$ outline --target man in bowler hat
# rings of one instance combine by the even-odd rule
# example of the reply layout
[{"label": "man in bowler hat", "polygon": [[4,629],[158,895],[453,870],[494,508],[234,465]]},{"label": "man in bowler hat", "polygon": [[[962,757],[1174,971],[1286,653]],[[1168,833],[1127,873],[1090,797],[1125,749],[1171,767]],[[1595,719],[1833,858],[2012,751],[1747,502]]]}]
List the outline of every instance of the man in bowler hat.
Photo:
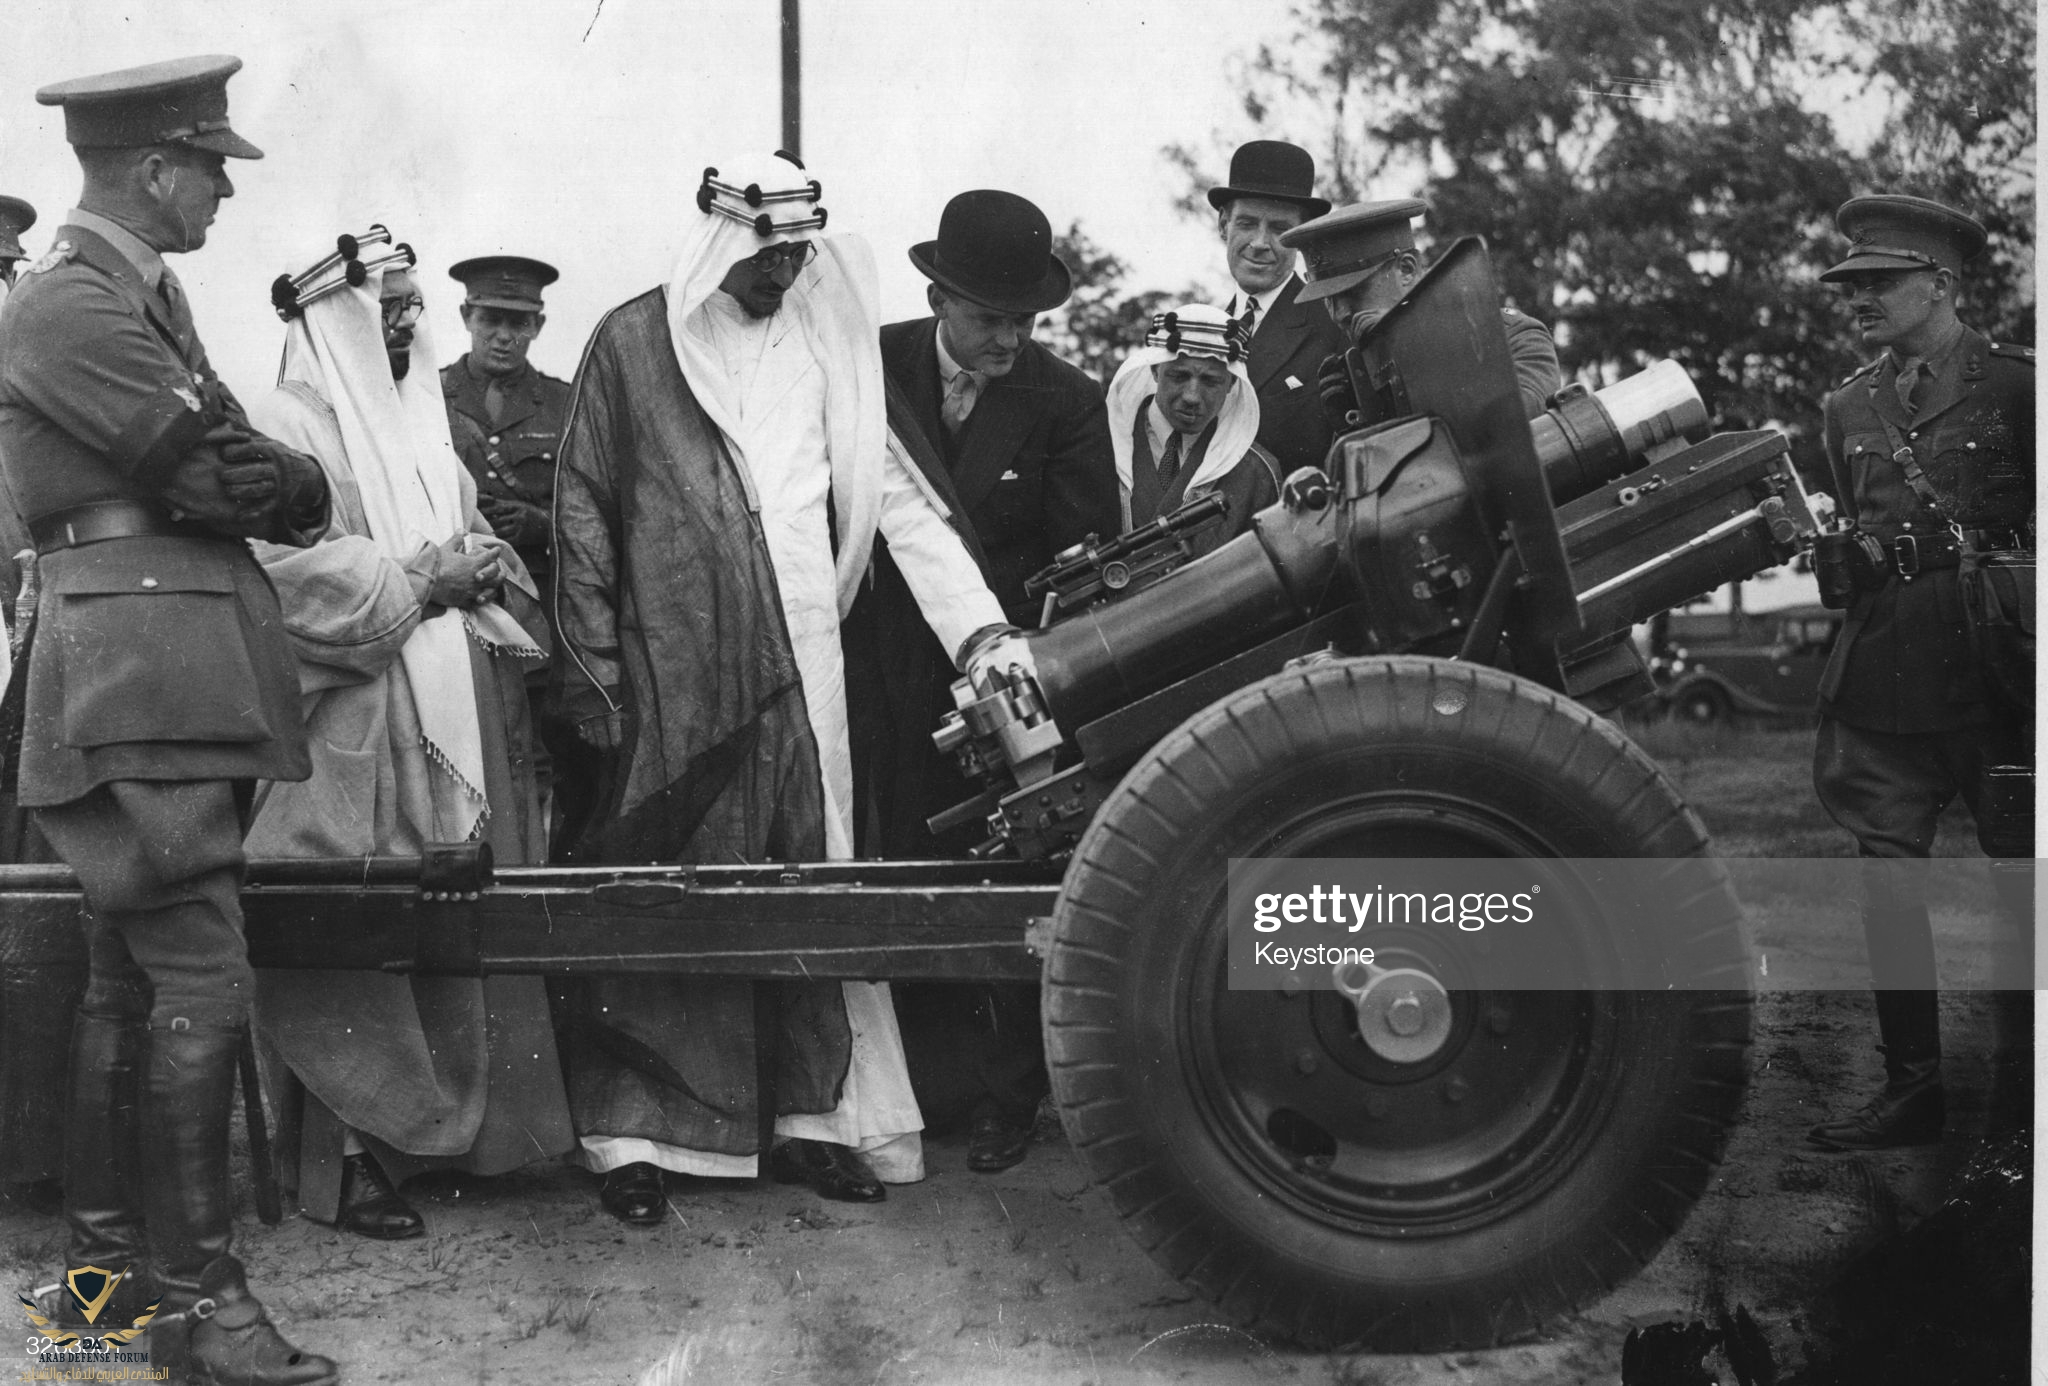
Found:
[{"label": "man in bowler hat", "polygon": [[[1069,268],[1053,253],[1049,220],[1032,202],[1006,191],[976,190],[959,194],[944,207],[936,238],[910,247],[910,261],[927,279],[932,316],[885,326],[880,333],[884,370],[917,421],[918,437],[904,441],[920,456],[928,480],[980,551],[987,581],[1011,622],[1028,629],[1038,622],[1023,582],[1067,546],[1120,532],[1119,494],[1102,391],[1092,379],[1030,339],[1038,315],[1064,303],[1072,289]],[[961,855],[981,839],[971,828],[936,839],[924,820],[980,792],[929,739],[951,701],[952,661],[922,623],[902,577],[879,545],[873,584],[849,621],[847,639],[858,769],[872,830],[866,853],[908,858]],[[985,1172],[1005,1168],[1024,1158],[1038,1105],[1048,1089],[1038,1025],[1037,989],[1030,985],[964,987],[928,984],[900,986],[897,1007],[908,1031],[943,1034],[945,1054],[967,1070],[963,1086],[973,1090],[969,1166]],[[921,1045],[911,1040],[913,1079],[920,1075]]]},{"label": "man in bowler hat", "polygon": [[224,159],[261,156],[227,124],[226,82],[241,61],[209,56],[168,62],[46,86],[36,99],[60,107],[84,174],[84,194],[10,300],[0,341],[0,458],[40,554],[42,593],[29,661],[19,799],[85,890],[89,983],[72,1035],[65,1191],[70,1241],[57,1321],[80,1332],[126,1327],[147,1313],[150,1362],[182,1380],[292,1386],[336,1381],[334,1362],[295,1350],[269,1323],[232,1251],[228,1166],[230,1103],[253,990],[238,901],[246,823],[256,780],[301,781],[309,771],[296,670],[275,596],[245,540],[309,545],[327,523],[328,491],[317,463],[257,433],[209,364],[180,284],[163,255],[200,249],[221,201],[233,194]]},{"label": "man in bowler hat", "polygon": [[1301,300],[1302,280],[1295,272],[1296,254],[1280,242],[1283,235],[1302,222],[1328,213],[1331,203],[1313,195],[1314,162],[1308,151],[1281,141],[1259,140],[1242,145],[1232,157],[1228,182],[1208,192],[1237,293],[1227,307],[1250,331],[1249,376],[1258,398],[1261,422],[1256,442],[1277,460],[1282,477],[1299,467],[1323,465],[1333,435],[1318,400],[1318,373],[1324,357],[1343,352],[1349,342],[1318,306]]},{"label": "man in bowler hat", "polygon": [[[2033,547],[2035,386],[2032,349],[1990,342],[1956,315],[1963,266],[1987,244],[1983,226],[1957,210],[1917,197],[1888,195],[1852,198],[1836,214],[1851,254],[1821,276],[1841,290],[1862,345],[1880,353],[1831,392],[1824,405],[1824,442],[1838,498],[1883,556],[1851,603],[1821,683],[1813,781],[1821,802],[1866,858],[1863,920],[1885,1068],[1885,1084],[1858,1112],[1813,1127],[1809,1138],[1824,1149],[1861,1150],[1935,1142],[1945,1126],[1934,951],[1922,876],[1886,864],[1929,856],[1938,816],[1957,796],[1969,807],[1987,855],[2033,856],[2029,843],[2004,841],[1986,792],[1986,766],[2032,763],[2027,710],[2001,696],[1973,648],[1962,596],[1961,567],[1977,553]],[[2012,988],[1997,996],[2001,1072],[1994,1098],[2028,1112],[2032,994]],[[2019,954],[1993,970],[2030,976],[2031,862],[1992,868],[2002,907],[1992,956]]]}]

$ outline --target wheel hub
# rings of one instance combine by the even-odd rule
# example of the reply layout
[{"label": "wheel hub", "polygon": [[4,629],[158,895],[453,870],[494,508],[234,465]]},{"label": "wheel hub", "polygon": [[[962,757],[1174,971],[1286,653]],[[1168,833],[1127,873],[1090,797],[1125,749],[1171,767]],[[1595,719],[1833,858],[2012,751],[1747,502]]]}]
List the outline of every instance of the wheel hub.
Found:
[{"label": "wheel hub", "polygon": [[1352,963],[1335,968],[1335,986],[1354,1006],[1357,1034],[1375,1055],[1394,1063],[1419,1063],[1439,1053],[1452,1032],[1452,1011],[1448,991],[1431,974],[1415,968],[1390,969]]}]

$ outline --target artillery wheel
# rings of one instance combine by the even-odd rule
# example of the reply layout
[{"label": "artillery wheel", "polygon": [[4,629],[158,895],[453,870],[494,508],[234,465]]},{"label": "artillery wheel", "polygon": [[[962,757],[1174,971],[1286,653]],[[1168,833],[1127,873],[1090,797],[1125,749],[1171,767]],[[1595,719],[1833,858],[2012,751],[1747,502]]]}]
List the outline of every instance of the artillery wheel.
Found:
[{"label": "artillery wheel", "polygon": [[[1610,724],[1539,685],[1487,668],[1413,656],[1339,661],[1275,675],[1202,712],[1161,741],[1121,782],[1078,845],[1054,918],[1044,997],[1046,1045],[1063,1124],[1135,1237],[1165,1269],[1243,1324],[1312,1346],[1419,1352],[1499,1344],[1589,1301],[1647,1263],[1703,1191],[1737,1115],[1746,1081],[1750,996],[1741,914],[1698,820],[1665,776]],[[1413,1071],[1374,1061],[1338,993],[1233,991],[1225,986],[1226,861],[1233,856],[1398,857],[1429,855],[1677,858],[1652,910],[1602,906],[1561,925],[1560,946],[1658,948],[1670,954],[1670,991],[1451,992],[1451,1028],[1441,1050]]]}]

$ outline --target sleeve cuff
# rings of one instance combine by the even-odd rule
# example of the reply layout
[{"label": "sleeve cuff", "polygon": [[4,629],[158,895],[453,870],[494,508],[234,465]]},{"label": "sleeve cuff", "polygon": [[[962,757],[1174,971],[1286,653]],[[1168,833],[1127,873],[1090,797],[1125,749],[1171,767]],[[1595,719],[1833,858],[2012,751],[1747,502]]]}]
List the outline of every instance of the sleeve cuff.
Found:
[{"label": "sleeve cuff", "polygon": [[212,426],[206,413],[196,406],[197,395],[167,388],[146,400],[117,436],[109,450],[118,464],[123,464],[138,484],[153,491],[167,484],[177,463],[202,442]]}]

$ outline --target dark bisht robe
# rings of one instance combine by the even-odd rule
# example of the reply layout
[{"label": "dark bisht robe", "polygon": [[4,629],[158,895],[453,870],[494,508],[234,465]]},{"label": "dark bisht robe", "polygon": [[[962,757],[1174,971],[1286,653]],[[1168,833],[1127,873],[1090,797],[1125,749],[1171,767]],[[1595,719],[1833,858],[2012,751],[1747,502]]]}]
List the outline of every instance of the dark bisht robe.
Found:
[{"label": "dark bisht robe", "polygon": [[[823,798],[817,752],[767,550],[741,474],[682,376],[671,345],[661,289],[619,306],[598,325],[579,369],[557,478],[554,599],[560,647],[554,668],[565,716],[579,721],[616,704],[625,714],[622,744],[606,761],[599,811],[570,856],[581,863],[743,863],[824,858]],[[631,1137],[733,1156],[758,1153],[773,1115],[828,1112],[837,1106],[851,1047],[839,984],[755,984],[708,978],[636,976],[579,981],[559,989],[572,1114],[579,1135]],[[772,1103],[756,1102],[763,1074],[774,1088]]]}]

